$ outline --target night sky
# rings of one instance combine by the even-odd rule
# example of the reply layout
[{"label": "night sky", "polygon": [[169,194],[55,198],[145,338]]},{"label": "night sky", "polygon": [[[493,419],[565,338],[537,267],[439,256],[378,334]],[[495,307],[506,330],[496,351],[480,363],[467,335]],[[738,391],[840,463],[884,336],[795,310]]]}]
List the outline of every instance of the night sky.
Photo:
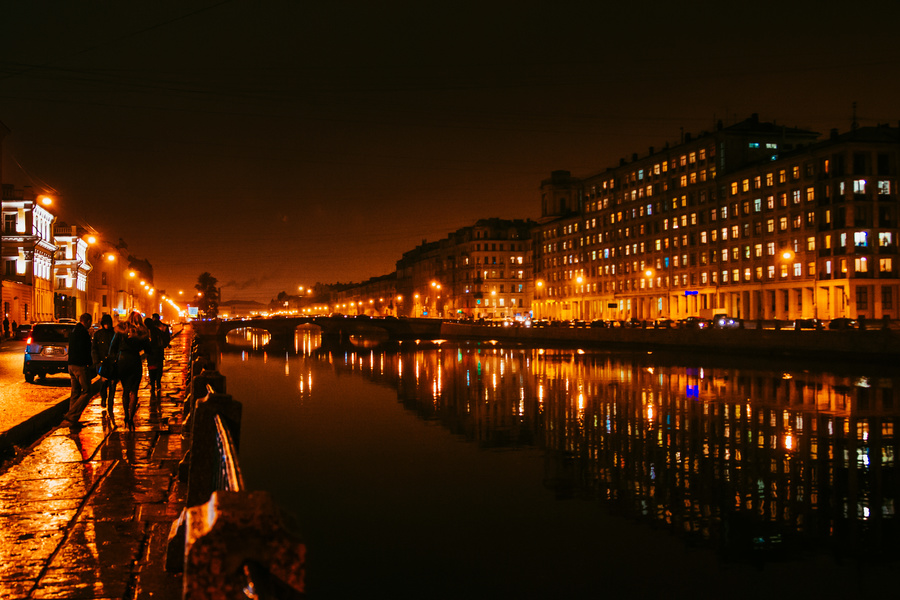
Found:
[{"label": "night sky", "polygon": [[124,238],[131,253],[154,264],[156,286],[169,292],[192,289],[200,273],[210,271],[221,283],[223,298],[265,301],[303,284],[357,281],[391,272],[403,252],[486,217],[538,218],[540,181],[558,168],[585,176],[655,147],[677,143],[683,130],[695,134],[758,114],[761,119],[822,132],[850,129],[854,101],[860,125],[900,121],[900,2],[632,2],[617,8],[606,3],[254,1],[53,2],[0,0],[0,120],[13,131],[4,144],[4,182],[57,191],[62,220],[94,228],[109,239]]}]

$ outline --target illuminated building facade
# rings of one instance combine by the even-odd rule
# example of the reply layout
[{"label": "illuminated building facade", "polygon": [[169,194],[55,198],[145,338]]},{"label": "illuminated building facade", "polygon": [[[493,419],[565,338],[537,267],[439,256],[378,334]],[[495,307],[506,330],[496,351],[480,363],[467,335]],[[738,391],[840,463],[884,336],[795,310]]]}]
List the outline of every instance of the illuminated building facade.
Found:
[{"label": "illuminated building facade", "polygon": [[53,262],[57,249],[53,237],[53,227],[56,217],[40,204],[30,188],[19,189],[5,183],[2,187],[2,307],[9,320],[21,324],[54,319],[53,285]]},{"label": "illuminated building facade", "polygon": [[54,305],[56,318],[69,318],[78,319],[80,315],[88,311],[87,300],[87,285],[88,275],[93,267],[87,260],[88,243],[77,227],[61,223],[54,226],[54,241],[57,249],[53,266],[53,276],[55,283]]},{"label": "illuminated building facade", "polygon": [[898,233],[897,176],[900,165],[900,129],[886,126],[859,128],[821,140],[816,132],[760,122],[756,117],[694,137],[687,133],[678,145],[650,153],[581,179],[559,170],[542,183],[541,224],[534,229],[535,316],[562,319],[641,319],[707,317],[720,313],[751,320],[852,317],[898,319],[897,237]]},{"label": "illuminated building facade", "polygon": [[532,295],[531,230],[535,224],[529,220],[480,219],[475,225],[458,230],[442,240],[423,244],[405,254],[397,263],[397,295],[400,299],[401,316],[510,320],[530,316]]}]

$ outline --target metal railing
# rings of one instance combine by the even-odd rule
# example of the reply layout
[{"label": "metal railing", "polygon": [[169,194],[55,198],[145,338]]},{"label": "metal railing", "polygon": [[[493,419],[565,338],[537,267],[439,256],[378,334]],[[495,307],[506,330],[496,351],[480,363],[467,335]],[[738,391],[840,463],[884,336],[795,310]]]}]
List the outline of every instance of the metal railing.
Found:
[{"label": "metal railing", "polygon": [[219,467],[215,483],[215,489],[229,491],[244,491],[245,487],[234,444],[229,431],[225,425],[220,415],[215,415],[214,420],[216,431],[216,441],[219,458]]}]

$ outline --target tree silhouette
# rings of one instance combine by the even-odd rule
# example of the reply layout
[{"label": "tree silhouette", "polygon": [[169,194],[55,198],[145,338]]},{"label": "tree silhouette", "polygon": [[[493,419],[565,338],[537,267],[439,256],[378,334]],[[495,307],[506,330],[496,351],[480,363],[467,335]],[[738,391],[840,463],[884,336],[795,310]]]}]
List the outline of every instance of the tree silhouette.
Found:
[{"label": "tree silhouette", "polygon": [[206,318],[216,318],[218,313],[218,307],[220,299],[220,293],[216,285],[218,280],[208,272],[204,272],[198,278],[198,282],[195,286],[200,295],[198,303],[200,314]]}]

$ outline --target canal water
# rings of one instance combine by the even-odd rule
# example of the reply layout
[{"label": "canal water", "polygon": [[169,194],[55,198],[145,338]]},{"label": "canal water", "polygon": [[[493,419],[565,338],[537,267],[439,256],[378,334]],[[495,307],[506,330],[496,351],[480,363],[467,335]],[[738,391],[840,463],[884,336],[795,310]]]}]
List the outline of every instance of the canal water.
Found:
[{"label": "canal water", "polygon": [[895,596],[899,561],[896,504],[900,478],[895,462],[895,432],[900,433],[900,381],[896,372],[875,367],[755,361],[717,357],[472,344],[407,343],[379,347],[361,340],[329,347],[315,329],[299,329],[292,347],[261,351],[262,334],[235,335],[219,357],[229,394],[243,403],[240,460],[249,489],[267,489],[296,521],[308,548],[307,582],[310,598],[595,598],[614,594],[706,598]]}]

